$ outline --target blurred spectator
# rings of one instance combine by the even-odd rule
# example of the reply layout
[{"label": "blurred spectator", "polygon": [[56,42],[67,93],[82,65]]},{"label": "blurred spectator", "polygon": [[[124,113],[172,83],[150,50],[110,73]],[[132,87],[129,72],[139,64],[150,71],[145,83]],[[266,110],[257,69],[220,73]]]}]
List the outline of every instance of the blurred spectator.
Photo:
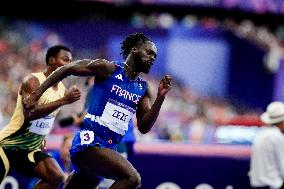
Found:
[{"label": "blurred spectator", "polygon": [[232,32],[241,38],[247,39],[262,48],[266,51],[266,55],[264,60],[264,64],[268,71],[274,73],[278,71],[280,61],[284,56],[284,50],[283,37],[279,36],[278,36],[274,33],[266,26],[256,26],[252,21],[248,20],[244,20],[239,23],[241,24],[239,24],[234,21],[230,19],[227,19],[224,23],[225,28]]},{"label": "blurred spectator", "polygon": [[261,115],[261,120],[266,124],[271,126],[265,128],[256,136],[252,146],[252,154],[251,158],[250,171],[249,173],[251,186],[257,189],[284,189],[284,148],[283,150],[284,143],[284,104],[281,102],[271,102],[267,107],[266,112]]},{"label": "blurred spectator", "polygon": [[68,133],[64,136],[63,141],[59,150],[59,152],[57,151],[51,152],[54,158],[57,159],[59,164],[63,171],[67,174],[71,173],[71,172],[73,169],[71,163],[69,149],[70,149],[73,137],[73,135],[72,133]]}]

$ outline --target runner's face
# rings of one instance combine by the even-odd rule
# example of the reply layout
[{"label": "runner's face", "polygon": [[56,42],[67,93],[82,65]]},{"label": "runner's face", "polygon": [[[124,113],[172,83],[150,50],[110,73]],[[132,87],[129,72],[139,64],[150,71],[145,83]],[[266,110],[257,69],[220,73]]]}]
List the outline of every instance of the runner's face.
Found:
[{"label": "runner's face", "polygon": [[139,71],[144,73],[147,74],[148,74],[157,56],[157,50],[156,46],[153,42],[149,41],[146,41],[146,42],[140,45],[138,49],[138,54],[139,64],[138,62]]},{"label": "runner's face", "polygon": [[72,56],[70,52],[65,50],[60,50],[58,54],[54,57],[55,65],[56,63],[57,67],[59,67],[69,64],[72,60]]},{"label": "runner's face", "polygon": [[72,56],[70,52],[65,50],[63,50],[61,49],[54,57],[50,57],[49,60],[49,64],[47,65],[51,66],[53,70],[55,70],[59,67],[69,64],[72,60]]}]

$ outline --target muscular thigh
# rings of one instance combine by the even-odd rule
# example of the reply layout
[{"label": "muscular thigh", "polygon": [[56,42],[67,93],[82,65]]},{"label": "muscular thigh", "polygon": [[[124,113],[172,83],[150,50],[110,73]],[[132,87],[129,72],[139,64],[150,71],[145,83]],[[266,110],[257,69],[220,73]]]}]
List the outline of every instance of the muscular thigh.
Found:
[{"label": "muscular thigh", "polygon": [[79,167],[79,170],[84,172],[84,174],[91,176],[102,176],[106,178],[119,179],[127,177],[137,172],[135,168],[132,166],[130,162],[115,151],[108,148],[92,147],[88,148],[84,151],[79,153],[72,161]]},{"label": "muscular thigh", "polygon": [[63,175],[63,173],[61,169],[57,163],[51,156],[44,152],[39,150],[30,152],[21,150],[6,150],[8,149],[4,150],[8,158],[10,163],[10,167],[27,176],[38,177],[38,178],[51,181],[51,180],[56,178],[59,176]]},{"label": "muscular thigh", "polygon": [[48,157],[44,159],[43,159],[39,162],[37,164],[34,169],[35,173],[37,177],[51,182],[55,179],[62,176],[62,178],[64,174],[62,170],[59,165],[54,158]]},{"label": "muscular thigh", "polygon": [[65,184],[65,185],[64,189],[76,189],[80,188],[85,189],[92,189],[96,188],[100,181],[100,177],[99,179],[98,177],[92,178],[87,175],[82,174],[84,173],[78,173],[74,171],[69,175],[69,176]]},{"label": "muscular thigh", "polygon": [[37,164],[41,161],[51,156],[41,151],[34,151],[30,152],[21,150],[11,150],[5,149],[4,151],[8,158],[10,163],[10,167],[25,175],[30,176],[36,176],[34,170]]}]

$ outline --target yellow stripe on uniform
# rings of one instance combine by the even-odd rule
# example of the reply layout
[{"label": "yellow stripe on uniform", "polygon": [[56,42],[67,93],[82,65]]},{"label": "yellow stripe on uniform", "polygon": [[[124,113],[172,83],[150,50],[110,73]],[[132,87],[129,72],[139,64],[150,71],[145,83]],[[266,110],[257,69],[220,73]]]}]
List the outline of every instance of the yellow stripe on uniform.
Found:
[{"label": "yellow stripe on uniform", "polygon": [[30,161],[31,162],[35,163],[34,154],[34,153],[42,150],[39,149],[34,151],[33,151],[28,154],[28,158]]},{"label": "yellow stripe on uniform", "polygon": [[10,166],[8,159],[3,149],[0,147],[0,156],[3,161],[5,168],[5,173],[4,178],[6,176],[9,170]]}]

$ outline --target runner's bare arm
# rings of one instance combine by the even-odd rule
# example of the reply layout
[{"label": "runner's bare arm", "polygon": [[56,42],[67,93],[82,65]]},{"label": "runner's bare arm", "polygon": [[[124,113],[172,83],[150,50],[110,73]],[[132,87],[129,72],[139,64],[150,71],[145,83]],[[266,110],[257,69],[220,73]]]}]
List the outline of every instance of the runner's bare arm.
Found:
[{"label": "runner's bare arm", "polygon": [[115,70],[115,66],[114,64],[110,64],[109,61],[103,59],[99,59],[93,60],[86,59],[82,60],[79,60],[66,65],[59,68],[55,71],[42,83],[37,90],[32,92],[30,96],[25,102],[25,108],[29,109],[30,108],[35,105],[35,101],[37,101],[40,97],[47,89],[68,76],[72,75],[77,76],[96,76],[96,78],[101,79],[105,79],[109,77]]},{"label": "runner's bare arm", "polygon": [[150,93],[148,87],[146,93],[139,102],[136,114],[138,130],[142,133],[144,134],[149,132],[153,126],[159,114],[162,105],[166,95],[170,89],[171,87],[171,80],[172,80],[171,76],[167,75],[160,81],[160,83],[158,89],[158,93],[156,98],[152,106],[150,104]]},{"label": "runner's bare arm", "polygon": [[[64,104],[69,104],[77,100],[79,100],[80,96],[80,91],[77,89],[71,89],[70,91],[65,94],[65,96],[55,101],[42,105],[38,105],[37,101],[36,104],[33,108],[34,109],[27,109],[23,106],[23,111],[25,119],[25,121],[29,121],[44,117],[48,115],[54,111],[61,106],[66,105]],[[20,93],[22,96],[22,101],[24,102],[26,98],[30,96],[30,94],[38,88],[40,84],[38,80],[35,76],[31,75],[28,75],[24,80],[22,84],[20,89]]]}]

